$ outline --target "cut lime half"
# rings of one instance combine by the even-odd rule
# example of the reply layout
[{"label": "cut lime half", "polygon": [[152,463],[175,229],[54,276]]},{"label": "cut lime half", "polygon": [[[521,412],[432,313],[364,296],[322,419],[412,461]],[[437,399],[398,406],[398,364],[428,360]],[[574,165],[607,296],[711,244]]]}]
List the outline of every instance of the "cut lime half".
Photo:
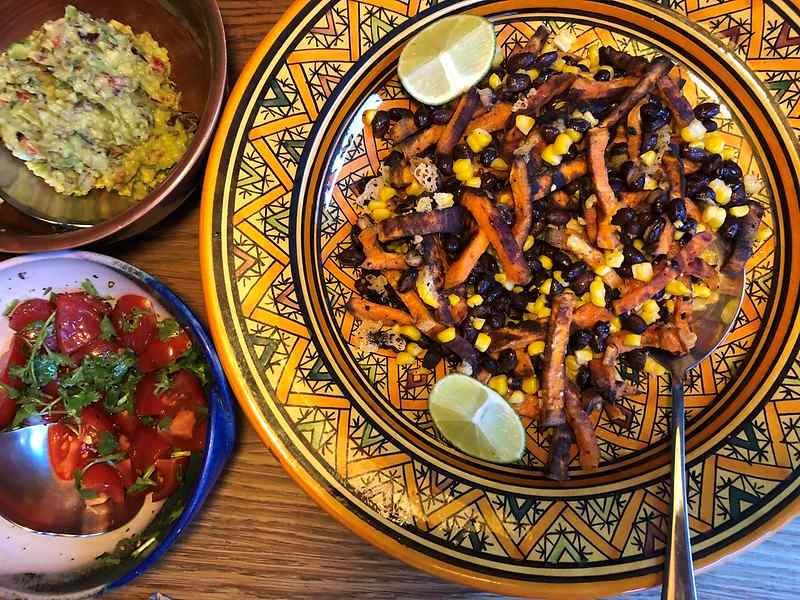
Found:
[{"label": "cut lime half", "polygon": [[491,68],[496,49],[495,33],[492,24],[484,18],[472,15],[455,15],[435,22],[418,33],[407,43],[399,58],[398,75],[407,93],[420,102],[430,105],[439,105],[450,101],[481,80]]},{"label": "cut lime half", "polygon": [[525,430],[519,417],[505,400],[491,388],[468,376],[459,374],[451,374],[438,381],[429,395],[429,410],[434,423],[446,439],[461,451],[477,458],[497,463],[510,463],[520,459],[525,449]]}]

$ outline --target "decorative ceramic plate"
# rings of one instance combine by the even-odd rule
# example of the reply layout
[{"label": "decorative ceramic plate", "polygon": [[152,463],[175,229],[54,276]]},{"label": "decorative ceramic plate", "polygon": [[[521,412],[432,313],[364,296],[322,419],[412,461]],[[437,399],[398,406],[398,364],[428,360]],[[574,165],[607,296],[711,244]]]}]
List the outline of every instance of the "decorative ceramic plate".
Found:
[{"label": "decorative ceramic plate", "polygon": [[233,93],[213,150],[205,186],[201,240],[205,290],[214,335],[236,392],[250,419],[300,485],[333,515],[374,544],[420,568],[474,587],[511,594],[576,598],[612,594],[660,582],[669,494],[669,387],[666,378],[651,376],[625,404],[634,414],[633,426],[626,431],[595,415],[602,456],[598,472],[583,473],[574,460],[570,482],[557,483],[544,478],[542,436],[535,424],[528,424],[528,451],[519,465],[493,465],[461,454],[441,440],[426,411],[428,389],[446,370],[442,363],[434,372],[398,364],[390,353],[362,351],[353,341],[355,321],[344,309],[356,276],[338,260],[348,246],[356,212],[351,183],[374,172],[389,148],[363,129],[361,114],[368,108],[410,105],[393,73],[404,41],[436,18],[465,11],[490,17],[505,51],[544,22],[553,30],[570,29],[581,46],[598,42],[639,54],[668,53],[689,72],[685,93],[693,103],[710,97],[723,105],[723,130],[743,169],[766,183],[757,200],[766,205],[772,237],[759,244],[748,266],[748,288],[741,313],[725,344],[690,374],[686,385],[690,519],[696,563],[703,567],[743,547],[792,517],[800,510],[800,366],[797,362],[800,244],[791,231],[800,228],[798,195],[800,162],[792,125],[800,125],[800,15],[783,0],[714,2],[665,0],[662,6],[640,1],[477,0],[431,4],[417,0],[297,1],[257,50]]}]

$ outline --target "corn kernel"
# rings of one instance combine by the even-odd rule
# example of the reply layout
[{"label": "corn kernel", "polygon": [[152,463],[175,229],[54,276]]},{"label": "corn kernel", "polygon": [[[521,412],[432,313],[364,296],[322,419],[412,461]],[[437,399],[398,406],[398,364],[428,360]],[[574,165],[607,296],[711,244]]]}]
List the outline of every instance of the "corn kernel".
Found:
[{"label": "corn kernel", "polygon": [[543,297],[539,297],[535,303],[535,311],[533,311],[533,314],[536,318],[541,319],[548,318],[551,314],[551,308],[547,306]]},{"label": "corn kernel", "polygon": [[734,319],[738,311],[739,304],[737,300],[731,299],[725,306],[722,311],[720,317],[722,321],[726,324],[730,324]]},{"label": "corn kernel", "polygon": [[641,340],[642,336],[640,334],[626,333],[623,338],[623,344],[627,346],[636,347],[641,347]]},{"label": "corn kernel", "polygon": [[454,161],[453,166],[453,172],[456,178],[460,181],[465,182],[473,178],[474,172],[472,163],[469,159],[465,158]]},{"label": "corn kernel", "polygon": [[399,328],[399,333],[405,337],[414,341],[419,341],[421,338],[421,333],[418,328],[412,325],[404,325]]},{"label": "corn kernel", "polygon": [[482,183],[482,181],[480,177],[476,176],[470,178],[464,182],[464,185],[470,187],[476,188],[480,188]]},{"label": "corn kernel", "polygon": [[[497,203],[502,204],[508,206],[513,206],[514,202],[513,199],[513,195],[508,191],[502,191],[497,196]],[[491,252],[491,246],[490,249]]]},{"label": "corn kernel", "polygon": [[601,264],[603,265],[599,265],[594,269],[594,273],[602,277],[607,275],[612,271],[611,267],[605,264]]},{"label": "corn kernel", "polygon": [[636,238],[633,242],[633,244],[636,249],[641,250],[644,248],[644,244],[643,240]]},{"label": "corn kernel", "polygon": [[589,122],[592,127],[594,127],[599,124],[599,120],[589,111],[585,111],[582,116],[583,119]]},{"label": "corn kernel", "polygon": [[599,52],[600,44],[592,44],[588,49],[588,56],[589,64],[590,68],[597,68],[600,62]]},{"label": "corn kernel", "polygon": [[703,210],[702,218],[706,225],[713,231],[717,231],[723,224],[726,218],[726,212],[722,207],[710,205]]},{"label": "corn kernel", "polygon": [[682,129],[680,133],[682,138],[686,142],[696,142],[702,140],[706,133],[706,128],[698,119],[694,119],[690,124]]},{"label": "corn kernel", "polygon": [[534,119],[526,115],[518,114],[515,119],[515,124],[516,128],[526,135],[530,132],[534,124]]},{"label": "corn kernel", "polygon": [[574,253],[579,255],[584,254],[588,254],[592,252],[591,246],[581,237],[572,233],[567,239],[567,248]]},{"label": "corn kernel", "polygon": [[366,126],[371,126],[375,116],[378,111],[375,109],[364,111],[363,116],[363,121]]},{"label": "corn kernel", "polygon": [[532,68],[525,71],[527,73],[531,80],[534,80],[538,78],[540,74],[540,71],[536,68]]},{"label": "corn kernel", "polygon": [[675,300],[670,298],[665,301],[665,306],[670,314],[674,313],[675,307]]},{"label": "corn kernel", "polygon": [[547,256],[543,255],[540,255],[539,258],[540,263],[542,264],[543,268],[547,270],[551,270],[553,266],[553,262],[551,258]]},{"label": "corn kernel", "polygon": [[405,188],[405,191],[408,196],[419,196],[427,190],[417,181],[415,179],[410,185]]},{"label": "corn kernel", "polygon": [[740,218],[745,216],[750,212],[750,207],[746,205],[742,205],[740,206],[735,206],[728,209],[729,215],[730,213],[733,217]]},{"label": "corn kernel", "polygon": [[666,285],[665,290],[666,292],[675,296],[690,296],[692,292],[690,288],[680,280],[672,280]]},{"label": "corn kernel", "polygon": [[481,352],[486,352],[490,345],[492,340],[490,336],[485,333],[479,333],[476,339],[474,344],[476,348]]},{"label": "corn kernel", "polygon": [[563,277],[561,271],[554,271],[553,274],[553,279],[555,279],[558,283],[564,287],[566,287],[569,285]]},{"label": "corn kernel", "polygon": [[609,327],[610,333],[615,333],[620,331],[621,329],[621,322],[619,318],[615,316],[610,320]]},{"label": "corn kernel", "polygon": [[543,282],[539,287],[539,293],[545,295],[549,295],[552,289],[552,278],[549,278]]},{"label": "corn kernel", "polygon": [[766,224],[762,223],[759,227],[756,233],[755,240],[758,243],[762,243],[768,239],[771,235],[771,230]]},{"label": "corn kernel", "polygon": [[513,405],[518,405],[525,401],[525,394],[520,390],[514,390],[508,398],[509,403]]},{"label": "corn kernel", "polygon": [[485,130],[479,128],[472,131],[467,137],[467,143],[473,152],[478,153],[487,147],[492,141],[492,135]]},{"label": "corn kernel", "polygon": [[523,379],[521,387],[523,392],[527,394],[536,394],[539,390],[539,382],[537,376],[532,376],[527,378]]},{"label": "corn kernel", "polygon": [[598,307],[605,307],[606,298],[605,287],[603,281],[600,277],[595,277],[590,286],[589,292],[592,304]]},{"label": "corn kernel", "polygon": [[563,71],[563,70],[566,65],[565,61],[561,58],[560,57],[555,60],[551,66],[552,69],[559,72]]},{"label": "corn kernel", "polygon": [[725,146],[721,154],[723,160],[735,160],[737,156],[737,148],[730,146]]},{"label": "corn kernel", "polygon": [[714,154],[721,154],[726,145],[723,137],[720,133],[715,131],[716,132],[707,133],[704,138],[705,149]]},{"label": "corn kernel", "polygon": [[406,345],[406,352],[407,352],[416,358],[420,357],[421,355],[425,353],[425,350],[417,344],[413,342],[411,342]]},{"label": "corn kernel", "polygon": [[692,293],[694,297],[699,298],[705,299],[711,297],[711,292],[710,288],[706,285],[701,283],[696,283],[692,285]]},{"label": "corn kernel", "polygon": [[396,195],[396,191],[393,187],[389,186],[383,186],[379,191],[378,196],[379,200],[385,202],[389,200]]},{"label": "corn kernel", "polygon": [[723,181],[717,178],[711,181],[708,185],[715,193],[715,200],[717,204],[724,205],[730,201],[732,194],[732,189]]},{"label": "corn kernel", "polygon": [[494,279],[497,283],[504,284],[507,282],[507,275],[504,273],[497,273],[494,275]]},{"label": "corn kernel", "polygon": [[403,351],[398,353],[396,358],[397,364],[401,365],[405,365],[414,364],[415,360],[414,356],[408,352]]},{"label": "corn kernel", "polygon": [[450,342],[454,340],[456,336],[456,331],[454,327],[448,327],[437,334],[437,340],[441,343],[446,343]]},{"label": "corn kernel", "polygon": [[562,156],[558,153],[556,151],[552,144],[546,146],[543,150],[541,156],[542,160],[549,164],[553,166],[558,166],[562,161]]},{"label": "corn kernel", "polygon": [[653,299],[649,299],[643,303],[638,312],[639,316],[649,325],[657,321],[660,317],[660,309],[657,302]]},{"label": "corn kernel", "polygon": [[656,180],[649,176],[645,176],[645,178],[643,186],[643,190],[649,191],[657,189],[658,187]]},{"label": "corn kernel", "polygon": [[582,138],[582,134],[575,129],[569,128],[564,131],[564,135],[568,136],[573,143],[579,142]]},{"label": "corn kernel", "polygon": [[524,292],[524,288],[521,286],[515,285],[512,289],[511,291],[516,294],[520,294]]},{"label": "corn kernel", "polygon": [[471,325],[477,330],[478,330],[482,329],[485,324],[486,319],[482,318],[474,317],[471,320]]},{"label": "corn kernel", "polygon": [[387,209],[387,203],[381,200],[372,200],[368,203],[367,207],[370,211],[374,211],[380,209]]},{"label": "corn kernel", "polygon": [[673,239],[677,241],[684,237],[685,233],[685,232],[676,230],[673,234]]},{"label": "corn kernel", "polygon": [[527,351],[530,356],[537,356],[543,354],[545,349],[545,341],[535,341],[528,344]]},{"label": "corn kernel", "polygon": [[535,242],[535,240],[533,236],[532,235],[528,235],[524,242],[523,247],[523,251],[526,252],[532,248]]},{"label": "corn kernel", "polygon": [[643,164],[649,167],[654,165],[657,159],[657,155],[655,151],[650,150],[640,155],[640,159]]},{"label": "corn kernel", "polygon": [[707,229],[703,223],[698,223],[696,226],[695,233],[701,233],[707,230]]},{"label": "corn kernel", "polygon": [[593,358],[593,353],[591,349],[587,347],[588,348],[582,348],[575,351],[575,356],[577,361],[579,365],[584,365],[590,362]]},{"label": "corn kernel", "polygon": [[645,361],[644,372],[655,375],[665,375],[667,372],[665,368],[662,365],[652,358],[648,356]]},{"label": "corn kernel", "polygon": [[698,149],[705,149],[705,143],[703,140],[699,140],[701,141],[692,142],[687,145],[691,148]]},{"label": "corn kernel", "polygon": [[491,89],[496,89],[500,86],[502,82],[500,77],[495,73],[493,73],[490,77],[488,82]]},{"label": "corn kernel", "polygon": [[638,263],[631,266],[631,269],[634,279],[641,281],[646,283],[652,280],[653,276],[653,268],[651,263],[647,262]]},{"label": "corn kernel", "polygon": [[461,300],[459,296],[455,294],[451,294],[448,296],[448,300],[451,306],[455,306],[459,304]]},{"label": "corn kernel", "polygon": [[552,145],[555,153],[561,155],[566,154],[569,150],[573,142],[571,137],[565,133],[560,133],[556,138]]},{"label": "corn kernel", "polygon": [[507,375],[496,375],[490,379],[488,383],[489,387],[496,391],[496,392],[502,396],[506,395],[508,391],[508,379]]},{"label": "corn kernel", "polygon": [[574,355],[568,355],[565,360],[565,367],[567,378],[574,381],[576,379],[580,364],[579,366],[577,359]]},{"label": "corn kernel", "polygon": [[372,211],[372,217],[377,223],[391,217],[393,212],[385,208],[379,208],[379,209]]},{"label": "corn kernel", "polygon": [[491,168],[499,170],[505,170],[509,169],[508,163],[502,158],[496,158],[491,164]]},{"label": "corn kernel", "polygon": [[610,267],[614,268],[618,268],[622,266],[624,260],[624,256],[621,250],[614,250],[605,254],[605,263]]},{"label": "corn kernel", "polygon": [[466,300],[466,304],[470,307],[476,307],[482,305],[484,300],[480,294],[473,294]]}]

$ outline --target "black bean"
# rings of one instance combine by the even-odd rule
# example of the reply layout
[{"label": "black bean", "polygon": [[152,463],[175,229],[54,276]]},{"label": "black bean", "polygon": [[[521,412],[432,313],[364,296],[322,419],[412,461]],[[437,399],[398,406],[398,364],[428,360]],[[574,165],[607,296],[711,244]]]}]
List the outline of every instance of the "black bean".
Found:
[{"label": "black bean", "polygon": [[439,349],[435,348],[430,348],[426,353],[422,361],[422,366],[429,370],[434,370],[442,358],[442,354]]},{"label": "black bean", "polygon": [[600,69],[594,74],[594,79],[598,81],[610,81],[613,75],[606,69]]},{"label": "black bean", "polygon": [[493,274],[498,271],[498,264],[495,258],[488,253],[484,253],[480,258],[478,262],[478,266],[486,273]]},{"label": "black bean", "polygon": [[520,310],[524,310],[530,300],[530,295],[523,293],[513,294],[511,298],[511,304],[512,308],[515,308]]},{"label": "black bean", "polygon": [[712,132],[717,130],[718,128],[718,124],[712,119],[703,119],[702,122],[707,132]]},{"label": "black bean", "polygon": [[703,162],[707,160],[709,156],[708,152],[702,148],[694,148],[690,146],[684,146],[682,149],[682,154],[683,158],[696,162]]},{"label": "black bean", "polygon": [[633,246],[631,245],[625,245],[622,250],[623,254],[623,264],[629,266],[635,264],[646,262],[646,259],[643,253]]},{"label": "black bean", "polygon": [[653,120],[643,120],[642,124],[644,131],[653,132],[658,130],[662,128],[668,124],[668,119],[662,118],[657,118]]},{"label": "black bean", "polygon": [[539,76],[532,81],[532,86],[539,87],[545,83],[556,71],[548,67],[546,68],[539,69]]},{"label": "black bean", "polygon": [[692,235],[696,232],[698,224],[696,220],[688,216],[683,222],[683,226],[679,230]]},{"label": "black bean", "polygon": [[531,204],[531,216],[534,223],[540,222],[545,218],[546,208],[543,202],[535,202]]},{"label": "black bean", "polygon": [[530,69],[536,61],[536,56],[530,52],[522,52],[513,55],[508,58],[506,62],[509,71],[513,72],[514,71]]},{"label": "black bean", "polygon": [[739,228],[739,221],[735,219],[728,218],[722,225],[718,230],[718,234],[725,240],[732,241],[736,236],[738,232]]},{"label": "black bean", "polygon": [[572,263],[565,268],[562,272],[562,277],[567,281],[571,282],[584,273],[588,271],[588,266],[582,261],[579,260]]},{"label": "black bean", "polygon": [[553,279],[551,283],[550,296],[553,297],[559,294],[564,290],[564,286],[560,282],[555,279]]},{"label": "black bean", "polygon": [[446,107],[438,107],[432,111],[431,116],[431,120],[436,124],[442,125],[447,124],[452,116],[453,112],[450,108]]},{"label": "black bean", "polygon": [[494,174],[487,172],[482,175],[481,178],[482,183],[481,184],[482,189],[491,192],[498,192],[501,186],[501,182]]},{"label": "black bean", "polygon": [[578,295],[582,295],[588,291],[591,283],[594,279],[594,273],[588,271],[580,275],[570,282],[571,289]]},{"label": "black bean", "polygon": [[726,160],[716,169],[716,176],[728,183],[736,182],[742,179],[742,171],[738,164],[730,160]]},{"label": "black bean", "polygon": [[588,368],[584,365],[578,369],[578,371],[576,374],[576,384],[582,389],[588,388],[591,383],[591,379]]},{"label": "black bean", "polygon": [[497,361],[488,355],[485,354],[481,356],[480,363],[483,368],[489,373],[493,375],[499,374],[500,372],[499,366]]},{"label": "black bean", "polygon": [[505,84],[505,89],[509,91],[517,93],[527,91],[531,85],[531,79],[529,75],[525,73],[513,73],[507,77]]},{"label": "black bean", "polygon": [[564,226],[569,221],[572,216],[570,212],[562,209],[551,208],[547,210],[545,218],[547,223],[553,225],[560,226]]},{"label": "black bean", "polygon": [[465,159],[472,159],[473,154],[470,148],[465,144],[457,144],[453,150],[453,156],[454,160]]},{"label": "black bean", "polygon": [[658,136],[652,132],[642,133],[641,144],[641,153],[653,150],[657,147]]},{"label": "black bean", "polygon": [[694,109],[695,118],[702,120],[703,119],[709,119],[713,118],[719,114],[720,110],[719,104],[712,102],[705,102],[697,105]]},{"label": "black bean", "polygon": [[646,362],[647,356],[646,351],[639,349],[635,349],[620,355],[620,360],[630,368],[639,371],[643,370]]},{"label": "black bean", "polygon": [[497,329],[503,326],[505,319],[504,315],[496,313],[492,313],[487,319],[486,323],[490,329]]},{"label": "black bean", "polygon": [[599,321],[593,328],[593,337],[591,345],[593,352],[601,353],[605,351],[607,340],[610,334],[610,323],[603,321]]},{"label": "black bean", "polygon": [[643,230],[643,226],[641,222],[637,220],[633,222],[628,223],[622,226],[622,233],[632,240],[640,236]]},{"label": "black bean", "polygon": [[573,351],[589,346],[591,344],[593,336],[593,332],[587,329],[578,329],[570,336],[569,347]]},{"label": "black bean", "polygon": [[549,144],[554,142],[557,137],[560,133],[560,131],[557,127],[550,125],[542,127],[540,131],[545,142]]},{"label": "black bean", "polygon": [[461,245],[460,239],[458,236],[450,234],[444,234],[440,236],[442,245],[445,251],[452,254],[458,253],[460,249]]},{"label": "black bean", "polygon": [[380,110],[374,114],[372,121],[372,129],[374,137],[381,138],[387,133],[390,123],[388,112]]},{"label": "black bean", "polygon": [[586,120],[581,118],[572,118],[566,121],[566,128],[572,129],[584,135],[591,127],[590,123]]},{"label": "black bean", "polygon": [[625,181],[618,177],[609,177],[609,184],[615,194],[619,193],[623,190],[625,186]]},{"label": "black bean", "polygon": [[631,267],[626,265],[621,266],[615,269],[615,270],[619,276],[624,278],[629,279],[633,278],[633,275]]},{"label": "black bean", "polygon": [[707,203],[715,201],[716,196],[715,192],[708,186],[704,186],[691,195],[694,200],[701,203]]},{"label": "black bean", "polygon": [[542,285],[546,280],[551,278],[550,273],[543,269],[534,272],[532,278],[532,283],[537,287]]},{"label": "black bean", "polygon": [[513,208],[507,205],[503,204],[497,204],[497,209],[505,223],[508,225],[512,225],[514,220],[514,213]]},{"label": "black bean", "polygon": [[453,158],[448,155],[436,155],[436,163],[439,170],[443,173],[447,175],[452,174],[453,162]]},{"label": "black bean", "polygon": [[478,335],[478,330],[472,326],[467,324],[461,327],[461,335],[469,342],[473,345]]},{"label": "black bean", "polygon": [[398,121],[406,117],[413,116],[410,110],[405,108],[396,107],[390,109],[388,113],[390,120],[394,121]]},{"label": "black bean", "polygon": [[489,146],[483,150],[480,155],[480,163],[485,167],[489,167],[492,163],[498,156],[497,148],[493,146]]},{"label": "black bean", "polygon": [[497,360],[499,372],[507,374],[514,370],[517,364],[517,356],[515,351],[511,349],[508,349],[501,352]]},{"label": "black bean", "polygon": [[732,191],[730,202],[730,206],[743,205],[747,203],[747,195],[744,189],[743,185],[731,185]]},{"label": "black bean", "polygon": [[694,173],[686,177],[686,191],[688,196],[692,197],[702,188],[707,186],[710,181],[710,177],[708,175],[701,173]]},{"label": "black bean", "polygon": [[499,97],[502,101],[512,103],[516,102],[519,97],[519,93],[506,89],[502,89],[499,93]]},{"label": "black bean", "polygon": [[621,226],[631,222],[636,221],[638,217],[636,210],[632,208],[627,207],[623,207],[616,212],[612,218],[612,224]]},{"label": "black bean", "polygon": [[358,267],[363,263],[366,257],[360,246],[353,245],[339,253],[338,258],[340,265],[347,267]]},{"label": "black bean", "polygon": [[665,226],[665,222],[663,218],[658,218],[651,222],[645,229],[642,239],[647,244],[656,244]]},{"label": "black bean", "polygon": [[646,322],[638,315],[634,313],[626,313],[620,316],[620,320],[623,329],[627,330],[635,334],[642,334],[647,327]]},{"label": "black bean", "polygon": [[556,250],[550,254],[550,256],[554,265],[554,269],[563,271],[567,269],[572,265],[572,261],[570,257],[566,252],[560,250]]},{"label": "black bean", "polygon": [[558,53],[555,51],[552,51],[543,53],[536,57],[534,64],[536,68],[540,69],[547,67],[551,67],[558,57]]},{"label": "black bean", "polygon": [[673,198],[670,202],[667,208],[667,214],[673,222],[680,221],[682,222],[686,220],[687,215],[686,210],[686,206],[683,198]]},{"label": "black bean", "polygon": [[410,269],[403,272],[400,277],[398,283],[398,292],[403,293],[411,291],[416,286],[417,271],[414,269]]},{"label": "black bean", "polygon": [[483,295],[490,287],[492,282],[487,277],[483,277],[477,281],[476,288],[476,293]]},{"label": "black bean", "polygon": [[462,186],[461,182],[454,178],[449,178],[444,181],[442,185],[441,190],[444,192],[453,194],[455,196],[459,196]]},{"label": "black bean", "polygon": [[414,119],[415,125],[419,128],[424,128],[431,124],[431,109],[424,105],[420,105],[414,115]]}]

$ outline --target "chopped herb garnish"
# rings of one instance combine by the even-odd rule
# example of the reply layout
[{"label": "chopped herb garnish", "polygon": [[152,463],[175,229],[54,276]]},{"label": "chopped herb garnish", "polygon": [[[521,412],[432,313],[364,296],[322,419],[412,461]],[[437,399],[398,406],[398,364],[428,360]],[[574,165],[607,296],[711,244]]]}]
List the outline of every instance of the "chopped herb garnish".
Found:
[{"label": "chopped herb garnish", "polygon": [[173,418],[169,416],[164,416],[159,420],[158,425],[158,429],[163,430],[169,430],[173,422]]},{"label": "chopped herb garnish", "polygon": [[158,334],[160,341],[165,342],[176,335],[182,330],[180,325],[175,319],[166,319],[158,323]]},{"label": "chopped herb garnish", "polygon": [[92,499],[96,499],[99,495],[96,491],[92,490],[84,489],[82,486],[83,471],[78,469],[75,473],[75,486],[78,492],[83,499],[88,500]]},{"label": "chopped herb garnish", "polygon": [[162,394],[171,389],[172,383],[170,375],[172,373],[169,368],[159,370],[158,374],[158,379],[155,386],[154,391],[157,394]]},{"label": "chopped herb garnish", "polygon": [[48,356],[54,355],[45,345],[46,338],[53,334],[53,324],[55,317],[55,313],[52,313],[45,323],[40,323],[32,342],[28,341],[30,345],[30,357],[24,366],[12,367],[9,371],[11,375],[20,379],[23,384],[37,388],[43,387],[47,383],[41,384],[37,377],[38,373],[37,364],[40,358],[39,354],[43,348]]},{"label": "chopped herb garnish", "polygon": [[155,466],[151,465],[143,475],[138,477],[134,483],[127,489],[127,494],[132,495],[146,490],[151,487],[155,487],[159,484],[152,479],[155,471]]},{"label": "chopped herb garnish", "polygon": [[81,284],[82,290],[88,294],[99,298],[99,293],[94,285],[89,279],[85,279]]},{"label": "chopped herb garnish", "polygon": [[19,304],[19,300],[15,299],[8,303],[5,308],[2,314],[3,316],[7,317],[11,315],[14,310]]},{"label": "chopped herb garnish", "polygon": [[100,324],[101,332],[100,336],[102,340],[109,341],[117,337],[116,331],[112,322],[110,318],[105,314]]},{"label": "chopped herb garnish", "polygon": [[97,445],[97,450],[102,457],[107,457],[114,454],[118,447],[118,442],[115,436],[110,432],[104,431],[100,433]]},{"label": "chopped herb garnish", "polygon": [[62,393],[61,397],[66,409],[67,413],[78,420],[81,410],[97,402],[101,399],[100,393],[96,390],[92,389],[83,389],[72,395]]},{"label": "chopped herb garnish", "polygon": [[133,333],[138,328],[141,323],[142,317],[148,314],[147,312],[137,307],[134,307],[129,314],[124,317],[121,323],[122,330],[126,333]]},{"label": "chopped herb garnish", "polygon": [[208,365],[204,358],[196,347],[192,346],[187,352],[180,357],[172,364],[158,372],[158,377],[155,389],[155,393],[160,394],[169,390],[172,386],[172,375],[181,370],[187,370],[193,373],[198,379],[203,387],[207,385],[210,378]]},{"label": "chopped herb garnish", "polygon": [[140,420],[142,424],[146,425],[148,427],[152,427],[156,425],[157,421],[154,417],[150,416],[142,416],[138,419]]}]

